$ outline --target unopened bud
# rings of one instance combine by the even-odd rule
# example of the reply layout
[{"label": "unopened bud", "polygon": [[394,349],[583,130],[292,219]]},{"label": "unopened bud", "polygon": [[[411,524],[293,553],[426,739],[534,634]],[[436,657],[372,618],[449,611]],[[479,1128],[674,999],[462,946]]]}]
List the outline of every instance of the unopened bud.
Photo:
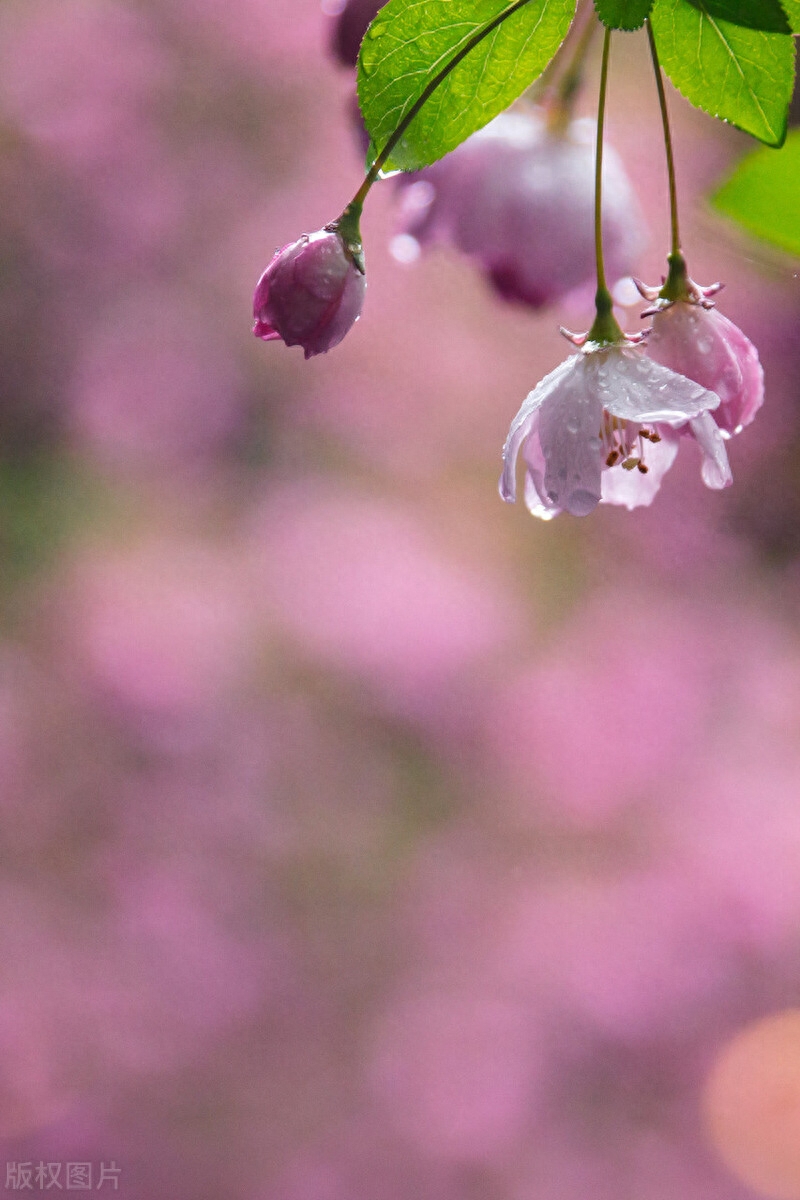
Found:
[{"label": "unopened bud", "polygon": [[324,229],[304,236],[277,252],[259,280],[254,297],[254,334],[264,340],[282,339],[287,346],[302,345],[306,358],[329,351],[342,340],[360,315],[363,303],[366,281],[361,262],[356,260],[358,248],[347,246],[341,234],[335,230]]}]

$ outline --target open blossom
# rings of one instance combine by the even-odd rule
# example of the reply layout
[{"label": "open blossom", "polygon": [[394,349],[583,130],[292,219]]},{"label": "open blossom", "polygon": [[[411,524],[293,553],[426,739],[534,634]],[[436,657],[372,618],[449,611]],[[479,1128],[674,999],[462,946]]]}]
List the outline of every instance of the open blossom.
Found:
[{"label": "open blossom", "polygon": [[282,339],[287,346],[302,345],[306,358],[329,351],[341,341],[361,314],[366,284],[362,263],[337,230],[324,229],[300,238],[277,252],[259,280],[254,297],[254,334],[264,340]]},{"label": "open blossom", "polygon": [[720,405],[717,394],[645,357],[641,349],[623,343],[601,347],[591,346],[568,358],[533,389],[512,423],[503,452],[504,467],[500,483],[501,498],[512,503],[516,498],[516,461],[521,448],[526,465],[525,504],[533,515],[548,519],[565,510],[576,516],[588,515],[600,501],[632,507],[649,504],[676,455],[682,426],[695,438],[703,454],[702,477],[707,486],[719,490],[732,481],[723,439],[711,413]]},{"label": "open blossom", "polygon": [[736,434],[753,420],[764,400],[764,376],[756,348],[737,326],[712,307],[705,307],[702,303],[679,300],[655,313],[645,351],[650,358],[695,381],[719,396],[720,404],[714,412],[714,419],[725,436]]},{"label": "open blossom", "polygon": [[[543,114],[507,113],[497,118],[439,162],[419,173],[414,182],[405,185],[401,214],[401,234],[424,246],[437,242],[449,243],[474,259],[503,298],[539,309],[594,278],[594,124],[587,120],[572,121],[563,133],[550,128]],[[629,273],[646,237],[643,221],[630,183],[619,158],[607,146],[603,166],[603,236],[608,272],[614,279]]]}]

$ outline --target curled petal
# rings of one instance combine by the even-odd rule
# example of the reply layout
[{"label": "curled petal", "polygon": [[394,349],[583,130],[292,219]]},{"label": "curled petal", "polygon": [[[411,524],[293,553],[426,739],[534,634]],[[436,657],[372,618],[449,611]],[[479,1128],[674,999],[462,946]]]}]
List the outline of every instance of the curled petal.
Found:
[{"label": "curled petal", "polygon": [[706,411],[717,408],[720,402],[716,394],[687,378],[645,356],[641,350],[614,347],[611,351],[591,356],[597,380],[597,386],[603,397],[603,405],[609,413],[621,419],[641,424],[661,423],[678,426]]},{"label": "curled petal", "polygon": [[543,403],[557,391],[564,380],[576,371],[580,360],[576,354],[568,358],[546,376],[528,396],[512,422],[503,450],[503,470],[500,481],[500,495],[506,502],[513,503],[516,499],[516,464],[520,447],[533,430],[538,422],[538,411]]},{"label": "curled petal", "polygon": [[714,419],[725,435],[730,436],[738,432],[752,421],[764,399],[764,376],[755,347],[740,329],[717,310],[704,308],[700,303],[676,302],[654,316],[652,335],[648,343],[647,354],[655,360],[704,386],[718,395],[721,402]]},{"label": "curled petal", "polygon": [[603,405],[597,390],[591,386],[591,358],[580,355],[577,368],[563,378],[557,392],[541,405],[538,433],[545,465],[544,498],[547,503],[565,510],[576,516],[585,516],[595,508],[601,499],[602,448],[600,433],[603,416]]},{"label": "curled petal", "polygon": [[563,510],[542,500],[537,490],[532,476],[526,475],[524,487],[525,506],[531,514],[539,519],[548,521],[560,514]]},{"label": "curled petal", "polygon": [[723,489],[733,482],[724,439],[710,412],[704,412],[690,422],[691,431],[700,446],[703,456],[701,475],[706,486],[715,490]]},{"label": "curled petal", "polygon": [[546,469],[546,464],[539,437],[538,428],[534,427],[525,443],[524,452],[526,471],[524,486],[525,504],[530,514],[544,520],[550,520],[563,510],[547,499],[544,482]]}]

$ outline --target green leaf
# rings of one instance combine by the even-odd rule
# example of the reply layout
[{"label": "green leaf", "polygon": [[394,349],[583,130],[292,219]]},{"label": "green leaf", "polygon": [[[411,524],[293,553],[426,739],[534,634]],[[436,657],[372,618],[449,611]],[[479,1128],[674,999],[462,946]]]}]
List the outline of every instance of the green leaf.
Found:
[{"label": "green leaf", "polygon": [[745,158],[711,199],[718,211],[735,220],[752,234],[796,256],[800,256],[800,130],[791,130],[783,148],[778,152],[768,149],[759,149]]},{"label": "green leaf", "polygon": [[674,84],[690,102],[714,116],[730,122],[768,145],[780,147],[786,136],[788,107],[794,83],[794,40],[788,35],[748,29],[711,16],[706,0],[655,0],[651,20],[662,65]]},{"label": "green leaf", "polygon": [[630,31],[640,28],[649,14],[653,4],[653,0],[594,0],[594,6],[598,16],[602,23],[609,28]]},{"label": "green leaf", "polygon": [[770,32],[789,34],[792,30],[788,17],[780,0],[688,0],[692,5],[702,11],[706,11],[713,19],[724,20],[743,27]]},{"label": "green leaf", "polygon": [[780,0],[788,18],[792,30],[795,34],[800,33],[800,0]]},{"label": "green leaf", "polygon": [[563,42],[575,11],[576,0],[426,0],[389,0],[367,30],[359,56],[358,93],[361,110],[373,144],[380,151],[426,90],[456,57],[463,56],[437,87],[414,118],[393,151],[387,167],[414,170],[436,161],[508,107],[539,75]]}]

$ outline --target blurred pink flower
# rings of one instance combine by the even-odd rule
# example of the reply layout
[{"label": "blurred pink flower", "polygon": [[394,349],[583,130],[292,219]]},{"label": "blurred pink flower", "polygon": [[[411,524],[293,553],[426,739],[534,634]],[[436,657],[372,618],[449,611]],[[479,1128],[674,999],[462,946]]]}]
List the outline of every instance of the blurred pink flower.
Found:
[{"label": "blurred pink flower", "polygon": [[[4,1141],[26,1135],[58,1118],[73,1100],[75,1094],[62,1058],[55,1052],[54,1027],[64,1015],[54,1011],[51,998],[35,997],[32,991],[16,987],[15,965],[4,957],[7,970],[4,988],[4,1001],[0,1015],[0,1051],[3,1066],[0,1075],[0,1138]],[[49,956],[39,961],[50,967]],[[7,942],[3,949],[8,952]]]},{"label": "blurred pink flower", "polygon": [[0,21],[0,103],[7,118],[15,122],[33,141],[63,162],[89,169],[97,164],[111,145],[137,135],[144,118],[153,111],[155,97],[170,85],[170,55],[141,7],[113,0],[41,0],[3,15]]},{"label": "blurred pink flower", "polygon": [[346,0],[336,17],[331,40],[331,48],[335,56],[344,66],[355,67],[357,62],[361,43],[368,26],[387,0]]},{"label": "blurred pink flower", "polygon": [[291,87],[303,71],[319,75],[324,45],[324,23],[319,0],[274,0],[267,5],[261,0],[243,0],[234,10],[226,0],[177,0],[170,11],[180,23],[181,36],[198,43],[229,71],[232,67],[239,76],[253,73],[262,79],[266,70],[271,80],[282,76]]},{"label": "blurred pink flower", "polygon": [[276,253],[259,280],[253,302],[254,334],[264,340],[282,339],[287,346],[302,345],[306,358],[328,351],[339,344],[360,316],[366,287],[363,263],[340,233],[332,229],[323,229],[286,246]]},{"label": "blurred pink flower", "polygon": [[[674,597],[660,598],[651,591],[631,587],[598,595],[551,632],[551,646],[486,696],[486,727],[489,752],[500,777],[495,789],[526,824],[541,818],[589,828],[615,821],[627,808],[644,803],[660,806],[668,802],[711,734],[714,699],[730,682],[714,638],[718,626],[710,626],[702,604],[678,603]],[[625,750],[621,751],[619,738],[609,731],[620,731]],[[622,629],[620,612],[626,612]]]},{"label": "blurred pink flower", "polygon": [[590,1022],[593,1038],[613,1037],[623,1042],[663,1039],[692,1026],[705,1012],[728,997],[739,958],[736,918],[717,911],[713,894],[694,877],[672,863],[655,863],[641,870],[603,874],[588,871],[521,889],[500,927],[496,951],[507,985],[515,978],[536,993],[549,1012],[568,1024]]},{"label": "blurred pink flower", "polygon": [[651,333],[646,342],[645,351],[650,358],[689,378],[720,397],[720,405],[713,413],[713,418],[725,436],[736,434],[753,420],[764,400],[764,376],[756,348],[739,328],[714,308],[706,308],[700,303],[678,301],[654,314]]},{"label": "blurred pink flower", "polygon": [[234,564],[200,544],[163,539],[130,550],[110,552],[73,564],[71,584],[64,591],[63,651],[70,667],[94,696],[146,737],[162,745],[179,744],[193,730],[201,729],[224,713],[237,687],[247,676],[255,628],[246,578]]},{"label": "blurred pink flower", "polygon": [[[86,312],[76,311],[74,293],[113,261],[115,295],[120,291],[120,261],[125,263],[124,279],[157,251],[159,264],[164,262],[165,247],[185,225],[186,196],[175,154],[159,129],[159,101],[173,90],[177,64],[144,8],[114,1],[109,3],[43,0],[0,19],[0,110],[21,135],[17,150],[22,178],[13,198],[27,235],[47,261],[47,266],[64,272],[66,278],[51,285],[50,320],[61,328]],[[51,307],[55,302],[67,311],[56,316]]]},{"label": "blurred pink flower", "polygon": [[278,624],[297,639],[302,654],[367,680],[394,710],[419,715],[443,708],[452,713],[454,683],[513,640],[520,616],[502,588],[477,577],[427,534],[405,510],[382,499],[337,489],[309,479],[305,484],[275,492],[262,509],[253,544],[259,587]]},{"label": "blurred pink flower", "polygon": [[93,1006],[95,1020],[106,1025],[105,1035],[119,1041],[105,1053],[116,1055],[123,1070],[164,1069],[198,1053],[209,1035],[230,1028],[279,994],[286,970],[285,943],[277,937],[265,916],[255,928],[245,926],[235,895],[226,901],[207,884],[200,856],[183,855],[183,862],[168,858],[151,869],[130,870],[135,864],[122,862],[116,881],[118,906],[109,918],[106,969],[87,978],[87,1003]]},{"label": "blurred pink flower", "polygon": [[[436,241],[450,242],[477,262],[501,296],[537,308],[550,304],[594,277],[593,220],[593,125],[583,120],[572,122],[564,134],[550,131],[543,116],[514,113],[501,115],[445,158],[411,178],[402,191],[400,234],[425,246]],[[631,187],[619,158],[607,147],[604,159],[604,240],[609,273],[615,278],[629,273],[645,240],[643,221]]]},{"label": "blurred pink flower", "polygon": [[417,1150],[434,1158],[448,1158],[467,1163],[501,1162],[522,1139],[535,1114],[541,1073],[539,1034],[525,1005],[477,986],[456,988],[423,986],[393,1001],[374,1030],[369,1075],[372,1093],[396,1132],[411,1141]]},{"label": "blurred pink flower", "polygon": [[525,503],[532,515],[548,520],[564,510],[576,516],[586,516],[601,502],[626,505],[629,509],[651,502],[678,449],[673,429],[688,423],[704,454],[702,473],[707,486],[720,489],[732,481],[723,442],[709,411],[719,406],[718,397],[684,377],[645,358],[641,349],[622,344],[598,348],[588,344],[582,352],[567,359],[532,390],[513,422],[503,452],[504,468],[500,484],[501,497],[510,503],[516,500],[516,461],[521,448],[526,462]]},{"label": "blurred pink flower", "polygon": [[692,787],[686,791],[673,814],[674,839],[682,848],[688,863],[706,888],[713,889],[717,909],[734,921],[742,946],[781,955],[787,965],[793,961],[787,949],[794,946],[800,917],[800,813],[797,802],[797,782],[800,765],[796,746],[759,721],[752,733],[758,733],[755,743],[750,733],[751,715],[745,708],[738,713],[742,729],[734,727],[726,740],[725,753],[708,753]]},{"label": "blurred pink flower", "polygon": [[206,314],[181,290],[146,287],[131,292],[108,310],[95,326],[84,332],[67,392],[73,436],[86,442],[99,457],[113,467],[162,472],[166,468],[195,468],[229,447],[243,425],[244,383],[240,366],[220,333],[208,332]]}]

